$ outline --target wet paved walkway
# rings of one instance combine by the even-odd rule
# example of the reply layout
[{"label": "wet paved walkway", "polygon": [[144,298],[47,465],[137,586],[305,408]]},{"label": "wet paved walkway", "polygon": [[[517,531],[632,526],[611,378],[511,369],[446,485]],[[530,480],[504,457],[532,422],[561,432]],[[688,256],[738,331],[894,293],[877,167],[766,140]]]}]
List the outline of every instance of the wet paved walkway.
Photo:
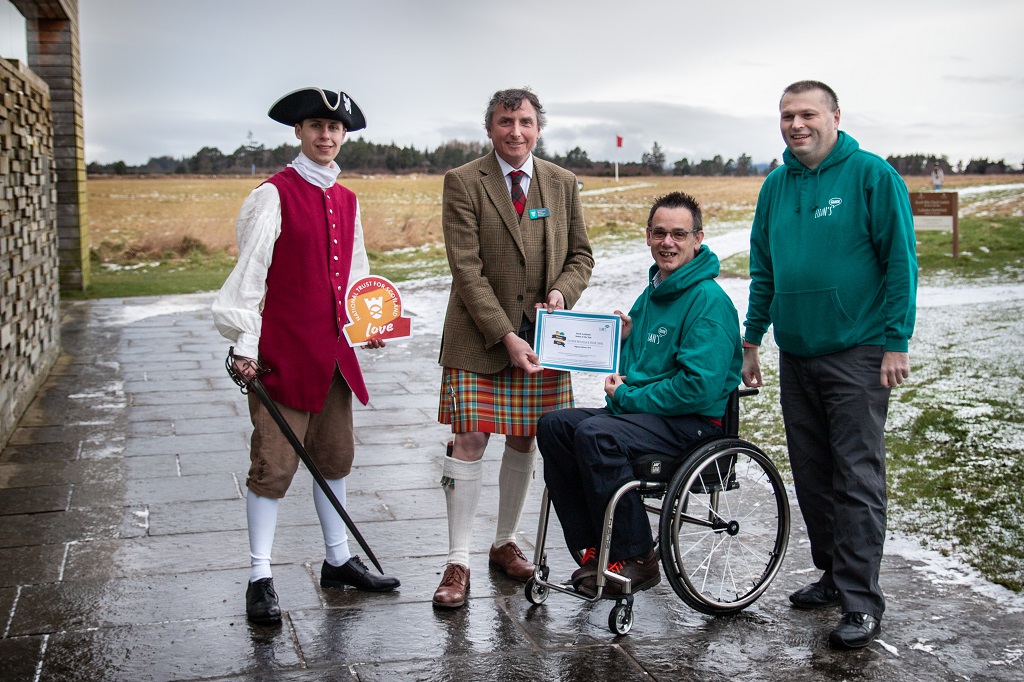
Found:
[{"label": "wet paved walkway", "polygon": [[[251,626],[243,613],[248,564],[244,495],[248,425],[244,399],[222,369],[226,345],[211,327],[207,296],[74,302],[64,305],[63,356],[0,457],[0,678],[7,680],[616,680],[1024,680],[1024,615],[966,586],[943,583],[910,561],[887,554],[881,577],[890,602],[880,641],[859,652],[833,652],[826,642],[838,612],[804,612],[789,608],[786,594],[814,577],[800,522],[795,520],[790,550],[778,579],[760,601],[736,617],[712,618],[686,608],[666,584],[637,596],[633,632],[617,639],[607,629],[608,603],[593,605],[555,593],[540,607],[530,607],[519,584],[488,571],[486,553],[495,526],[498,443],[489,447],[481,512],[473,543],[471,600],[461,611],[436,612],[429,603],[443,564],[447,541],[443,494],[437,484],[447,429],[435,423],[438,338],[429,335],[361,354],[372,400],[356,413],[357,455],[349,486],[349,509],[386,569],[404,581],[399,591],[384,595],[320,590],[316,577],[324,550],[309,491],[312,479],[302,474],[282,505],[274,557],[275,580],[286,617],[278,627]],[[522,525],[524,549],[531,549],[541,490],[538,475]],[[569,557],[552,548],[554,575],[572,569]]]}]

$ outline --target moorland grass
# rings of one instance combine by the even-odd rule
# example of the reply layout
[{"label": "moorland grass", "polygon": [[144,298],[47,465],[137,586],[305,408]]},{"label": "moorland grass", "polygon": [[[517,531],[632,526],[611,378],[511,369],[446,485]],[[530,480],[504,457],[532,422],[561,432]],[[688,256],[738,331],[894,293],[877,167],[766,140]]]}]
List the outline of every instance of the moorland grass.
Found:
[{"label": "moorland grass", "polygon": [[[91,252],[94,260],[89,291],[67,297],[116,297],[211,290],[218,288],[225,275],[223,258],[235,256],[235,220],[239,208],[251,189],[262,181],[261,177],[116,176],[90,178],[87,185]],[[340,181],[357,193],[372,272],[399,282],[414,276],[447,274],[441,229],[441,175],[343,177]],[[628,238],[646,223],[648,210],[655,197],[674,190],[689,192],[701,201],[707,224],[751,220],[762,178],[648,176],[622,179],[584,177],[583,202],[592,239]],[[951,262],[950,233],[931,232],[920,235],[922,270],[970,275],[1012,264],[1021,247],[1019,219],[1024,201],[1019,191],[1005,198],[993,192],[996,201],[962,198],[961,258]],[[966,185],[1020,183],[1024,176],[955,176],[948,179],[947,189]],[[746,275],[746,254],[737,254],[723,264],[724,272]],[[912,192],[927,188],[927,178],[906,178]],[[159,261],[160,267],[123,270],[106,266],[130,266]],[[982,209],[976,217],[970,214],[972,207]],[[614,186],[625,191],[602,192]]]},{"label": "moorland grass", "polygon": [[918,233],[918,262],[922,272],[929,278],[946,277],[969,280],[993,277],[1019,281],[1024,273],[1024,220],[1020,217],[992,216],[972,216],[959,219],[959,257],[953,258],[953,236],[951,232],[930,231]]},{"label": "moorland grass", "polygon": [[216,290],[221,286],[235,264],[235,259],[221,252],[196,258],[176,258],[157,261],[142,261],[126,266],[94,262],[88,291],[70,291],[61,293],[62,299],[79,300],[89,298],[114,298],[184,294]]}]

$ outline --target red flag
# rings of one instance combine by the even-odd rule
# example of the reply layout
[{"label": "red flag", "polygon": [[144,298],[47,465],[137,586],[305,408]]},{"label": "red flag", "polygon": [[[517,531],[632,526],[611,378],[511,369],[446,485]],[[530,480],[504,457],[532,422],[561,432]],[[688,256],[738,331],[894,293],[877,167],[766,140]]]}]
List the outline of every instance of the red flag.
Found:
[{"label": "red flag", "polygon": [[616,136],[616,146],[618,147],[622,147],[623,143],[623,138],[620,136]]}]

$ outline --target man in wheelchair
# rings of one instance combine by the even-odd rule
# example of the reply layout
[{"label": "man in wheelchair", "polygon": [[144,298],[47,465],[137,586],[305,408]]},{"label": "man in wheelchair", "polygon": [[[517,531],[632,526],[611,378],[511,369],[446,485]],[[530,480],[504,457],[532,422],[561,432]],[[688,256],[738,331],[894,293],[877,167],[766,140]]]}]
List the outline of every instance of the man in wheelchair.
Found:
[{"label": "man in wheelchair", "polygon": [[[719,258],[703,244],[702,213],[696,200],[683,192],[673,192],[657,199],[649,214],[645,238],[655,262],[649,270],[649,284],[626,315],[616,309],[622,320],[621,372],[605,379],[606,404],[605,408],[569,408],[546,413],[538,422],[537,442],[544,461],[544,480],[570,550],[583,552],[582,566],[571,575],[574,589],[591,596],[596,595],[597,555],[606,507],[617,489],[634,478],[632,460],[641,455],[678,456],[689,443],[720,434],[729,394],[740,382],[742,352],[737,310],[715,279],[719,273]],[[661,581],[648,518],[640,494],[633,490],[620,502],[614,519],[608,569],[630,579],[632,592],[649,589]],[[623,594],[620,583],[610,582],[601,595],[614,598]]]}]

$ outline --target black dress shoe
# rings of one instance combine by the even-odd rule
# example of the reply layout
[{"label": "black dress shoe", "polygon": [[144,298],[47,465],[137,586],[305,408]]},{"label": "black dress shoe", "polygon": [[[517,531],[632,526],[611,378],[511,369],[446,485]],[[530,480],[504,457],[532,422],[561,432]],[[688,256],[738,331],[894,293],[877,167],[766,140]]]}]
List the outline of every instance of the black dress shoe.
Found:
[{"label": "black dress shoe", "polygon": [[807,609],[814,609],[840,605],[840,595],[837,588],[816,582],[799,589],[789,596],[791,603],[798,608]]},{"label": "black dress shoe", "polygon": [[324,588],[344,587],[348,586],[367,591],[383,592],[392,590],[400,586],[400,580],[395,577],[371,573],[356,555],[343,565],[339,567],[332,566],[325,560],[322,566],[320,584]]},{"label": "black dress shoe", "polygon": [[281,621],[281,612],[277,595],[274,587],[272,578],[264,578],[249,583],[246,592],[246,611],[248,619],[256,623],[275,623]]},{"label": "black dress shoe", "polygon": [[844,613],[841,618],[836,628],[830,633],[829,640],[833,647],[844,649],[853,649],[867,647],[881,632],[880,620],[868,614],[862,613]]}]

